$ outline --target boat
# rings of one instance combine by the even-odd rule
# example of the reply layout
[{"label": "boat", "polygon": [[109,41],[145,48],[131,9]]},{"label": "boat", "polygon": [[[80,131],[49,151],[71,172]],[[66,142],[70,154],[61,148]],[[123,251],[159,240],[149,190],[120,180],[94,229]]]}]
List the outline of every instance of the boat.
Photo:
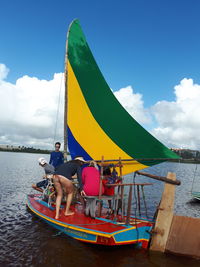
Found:
[{"label": "boat", "polygon": [[199,184],[197,172],[198,166],[198,165],[197,163],[194,171],[194,174],[192,182],[191,190],[190,192],[192,199],[194,199],[199,201],[200,199],[200,195]]},{"label": "boat", "polygon": [[[101,168],[101,181],[102,179],[102,170],[104,166],[111,166],[117,169],[117,171],[122,180],[121,184],[116,185],[117,192],[112,200],[114,204],[114,213],[108,216],[108,210],[105,204],[109,197],[99,195],[96,197],[97,207],[95,216],[86,216],[83,206],[79,203],[74,203],[71,208],[75,213],[74,215],[65,217],[62,209],[59,220],[55,220],[55,206],[46,202],[40,194],[29,194],[27,200],[27,206],[32,212],[53,227],[73,238],[88,243],[111,246],[134,244],[147,249],[151,235],[151,231],[154,224],[154,220],[135,215],[133,209],[133,191],[137,198],[138,207],[140,204],[140,199],[144,188],[150,187],[149,183],[128,183],[126,182],[126,175],[165,161],[169,159],[175,159],[179,157],[159,141],[143,128],[121,105],[113,94],[105,80],[95,60],[87,42],[78,20],[74,20],[70,25],[67,36],[66,50],[65,79],[65,95],[64,138],[65,143],[64,147],[65,153],[68,146],[72,160],[78,155],[83,156],[86,161],[95,160]],[[125,190],[128,196],[127,203],[125,203]],[[121,200],[121,208],[118,207]]]},{"label": "boat", "polygon": [[199,200],[200,200],[200,192],[196,191],[192,191],[191,194],[192,198]]}]

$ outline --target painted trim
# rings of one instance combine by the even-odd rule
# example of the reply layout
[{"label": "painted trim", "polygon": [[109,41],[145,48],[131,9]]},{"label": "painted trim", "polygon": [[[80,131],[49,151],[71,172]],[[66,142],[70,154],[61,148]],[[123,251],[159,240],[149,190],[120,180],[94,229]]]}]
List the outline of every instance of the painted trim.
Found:
[{"label": "painted trim", "polygon": [[62,226],[66,228],[72,229],[78,231],[87,233],[95,235],[95,234],[101,236],[107,237],[109,238],[113,236],[110,234],[105,234],[102,232],[92,231],[85,229],[87,228],[82,228],[71,226],[70,225],[61,223],[56,220],[52,219],[50,219],[50,217],[42,215],[41,213],[37,211],[32,207],[30,206],[31,204],[29,200],[28,199],[28,203],[27,204],[30,209],[36,214],[40,217],[41,217],[46,220],[58,225]]}]

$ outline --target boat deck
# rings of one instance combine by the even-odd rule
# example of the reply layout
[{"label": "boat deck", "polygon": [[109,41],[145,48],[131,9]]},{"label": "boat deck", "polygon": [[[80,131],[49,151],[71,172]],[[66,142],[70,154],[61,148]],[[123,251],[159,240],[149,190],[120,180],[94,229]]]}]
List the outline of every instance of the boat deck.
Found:
[{"label": "boat deck", "polygon": [[[39,195],[28,195],[28,205],[31,210],[35,213],[41,217],[50,221],[62,224],[70,225],[75,227],[87,229],[91,231],[92,230],[103,233],[112,234],[119,231],[122,231],[128,228],[136,226],[139,227],[146,226],[148,222],[150,224],[150,222],[143,220],[134,220],[133,225],[121,225],[116,222],[109,220],[113,218],[107,219],[106,209],[103,210],[101,218],[92,218],[84,214],[84,210],[81,204],[72,205],[71,210],[75,211],[74,215],[68,216],[64,216],[64,209],[63,205],[60,211],[60,216],[58,220],[55,220],[55,206],[49,207],[47,203],[40,198]],[[121,221],[121,216],[117,216],[117,221]]]}]

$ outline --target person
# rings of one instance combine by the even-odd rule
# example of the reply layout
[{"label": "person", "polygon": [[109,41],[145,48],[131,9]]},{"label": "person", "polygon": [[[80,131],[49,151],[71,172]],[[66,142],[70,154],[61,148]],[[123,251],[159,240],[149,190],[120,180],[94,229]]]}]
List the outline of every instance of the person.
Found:
[{"label": "person", "polygon": [[60,165],[64,163],[64,158],[63,153],[59,151],[61,146],[61,143],[60,142],[56,142],[55,145],[55,151],[51,152],[50,157],[49,165],[50,164],[54,166],[54,168],[56,168]]},{"label": "person", "polygon": [[82,165],[87,162],[81,156],[77,156],[74,160],[69,161],[58,166],[53,179],[55,188],[56,188],[57,193],[56,202],[56,214],[55,219],[59,219],[59,211],[61,203],[63,193],[62,188],[66,193],[66,203],[65,216],[73,215],[75,213],[69,209],[72,201],[73,195],[73,189],[72,176],[77,175],[78,182],[80,191],[82,196],[85,196],[85,192],[83,190],[82,179],[81,174],[82,176],[82,171],[81,169]]},{"label": "person", "polygon": [[[91,196],[95,196],[99,195],[100,187],[100,173],[97,166],[95,161],[91,161],[89,164],[89,166],[84,168],[82,172],[82,177],[83,189],[86,195]],[[102,185],[102,190],[101,194],[105,193],[104,192],[104,188]]]},{"label": "person", "polygon": [[48,180],[49,178],[53,178],[53,175],[55,171],[54,167],[52,165],[48,164],[46,160],[42,157],[38,159],[39,165],[44,168],[45,174],[45,175],[43,180],[35,184],[32,184],[32,188],[38,191],[43,193],[44,189],[46,188],[48,184]]},{"label": "person", "polygon": [[[103,171],[104,180],[103,178],[102,182],[104,187],[104,195],[110,196],[114,196],[115,192],[115,190],[114,186],[107,187],[109,186],[106,185],[111,184],[115,184],[120,182],[120,180],[117,175],[117,173],[115,169],[116,168],[113,168],[113,172],[111,174],[111,170],[110,167],[105,167]],[[111,200],[108,200],[109,208],[110,210],[111,208]]]}]

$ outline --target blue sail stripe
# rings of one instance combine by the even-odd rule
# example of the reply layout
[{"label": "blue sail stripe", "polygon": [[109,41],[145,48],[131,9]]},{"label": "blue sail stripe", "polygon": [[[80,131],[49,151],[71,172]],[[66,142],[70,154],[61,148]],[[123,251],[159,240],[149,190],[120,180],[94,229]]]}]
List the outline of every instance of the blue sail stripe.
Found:
[{"label": "blue sail stripe", "polygon": [[81,156],[86,160],[92,160],[91,156],[87,153],[77,141],[74,137],[69,127],[67,127],[68,145],[69,151],[72,158],[73,159],[77,156]]}]

